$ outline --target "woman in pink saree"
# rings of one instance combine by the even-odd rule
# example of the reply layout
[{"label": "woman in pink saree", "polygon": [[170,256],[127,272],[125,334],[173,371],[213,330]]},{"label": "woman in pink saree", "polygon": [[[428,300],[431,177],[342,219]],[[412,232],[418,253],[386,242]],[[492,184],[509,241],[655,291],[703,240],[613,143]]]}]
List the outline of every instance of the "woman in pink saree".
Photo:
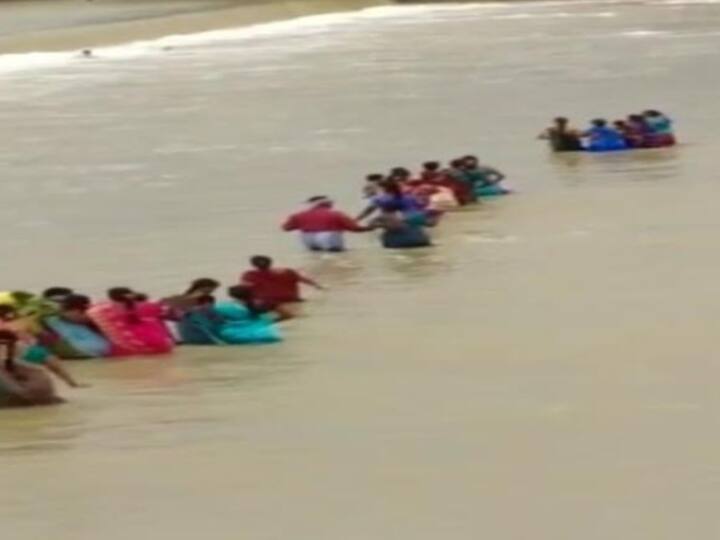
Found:
[{"label": "woman in pink saree", "polygon": [[125,287],[119,287],[108,290],[109,301],[97,304],[88,310],[88,314],[91,319],[111,343],[110,355],[114,357],[144,355],[164,354],[169,353],[173,350],[174,342],[163,320],[164,310],[160,304],[146,300],[130,289]]}]

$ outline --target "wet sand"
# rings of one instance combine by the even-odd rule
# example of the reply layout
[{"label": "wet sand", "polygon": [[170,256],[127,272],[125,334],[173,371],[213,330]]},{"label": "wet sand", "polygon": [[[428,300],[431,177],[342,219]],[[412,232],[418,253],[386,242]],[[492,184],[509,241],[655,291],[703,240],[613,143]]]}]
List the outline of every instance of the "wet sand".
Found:
[{"label": "wet sand", "polygon": [[217,0],[193,1],[189,0],[159,1],[153,0],[113,1],[61,0],[56,2],[34,1],[18,1],[0,2],[0,54],[45,51],[64,51],[148,40],[169,35],[194,33],[330,12],[336,12],[389,3],[381,0],[255,0],[237,1]]}]

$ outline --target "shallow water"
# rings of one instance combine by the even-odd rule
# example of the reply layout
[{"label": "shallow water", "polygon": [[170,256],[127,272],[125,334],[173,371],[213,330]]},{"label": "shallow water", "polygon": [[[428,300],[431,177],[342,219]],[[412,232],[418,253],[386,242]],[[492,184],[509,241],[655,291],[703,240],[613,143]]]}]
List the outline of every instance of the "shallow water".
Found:
[{"label": "shallow water", "polygon": [[[0,519],[7,539],[286,539],[628,539],[712,538],[717,532],[720,437],[715,433],[720,397],[715,388],[720,371],[714,338],[718,290],[716,240],[718,187],[715,177],[720,6],[710,3],[566,3],[390,8],[191,41],[162,52],[160,45],[110,50],[105,57],[50,69],[7,73],[0,88],[3,252],[3,283],[10,289],[66,284],[95,293],[122,283],[167,295],[201,274],[233,281],[251,254],[267,251],[284,264],[299,266],[332,288],[303,307],[307,317],[286,325],[287,341],[281,346],[184,350],[171,359],[72,364],[91,389],[65,392],[71,403],[54,409],[5,412],[0,419],[0,450],[5,489],[0,492]],[[451,216],[436,233],[436,248],[412,253],[383,252],[372,236],[351,238],[353,250],[342,257],[308,257],[276,225],[308,195],[328,193],[347,209],[358,210],[361,179],[366,172],[474,151],[507,172],[518,194]],[[676,117],[683,144],[676,149],[611,155],[553,157],[533,138],[549,118],[561,112],[580,121],[651,107],[668,110]]]}]

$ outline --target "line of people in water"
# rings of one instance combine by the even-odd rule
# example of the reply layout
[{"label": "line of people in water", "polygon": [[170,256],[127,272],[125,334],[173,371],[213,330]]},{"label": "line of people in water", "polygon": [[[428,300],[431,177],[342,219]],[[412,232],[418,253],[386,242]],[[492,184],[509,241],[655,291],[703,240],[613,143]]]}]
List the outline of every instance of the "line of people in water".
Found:
[{"label": "line of people in water", "polygon": [[294,316],[292,304],[302,301],[300,288],[303,284],[322,290],[322,285],[293,269],[275,267],[271,258],[257,255],[251,259],[251,268],[243,273],[238,283],[227,288],[227,300],[218,302],[214,295],[222,285],[216,279],[204,278],[194,280],[184,292],[157,301],[128,287],[115,287],[108,290],[106,300],[95,301],[66,287],[51,287],[39,295],[22,291],[0,292],[0,406],[21,406],[58,403],[62,400],[57,396],[51,374],[73,387],[83,387],[68,369],[64,361],[169,354],[179,345],[214,345],[219,346],[276,343],[282,340],[279,322]]},{"label": "line of people in water", "polygon": [[[61,402],[55,391],[52,375],[72,387],[83,387],[67,367],[65,360],[126,357],[169,354],[179,345],[206,345],[225,346],[276,343],[283,339],[279,323],[294,316],[293,304],[302,301],[301,286],[323,289],[321,284],[293,269],[276,267],[269,256],[255,256],[236,284],[226,288],[227,300],[217,301],[215,296],[222,284],[213,278],[195,279],[183,293],[156,300],[129,287],[112,287],[104,300],[96,301],[67,287],[51,287],[39,295],[21,291],[0,293],[0,406],[26,406]],[[473,155],[452,160],[446,168],[438,162],[427,162],[416,176],[403,167],[395,167],[387,175],[373,174],[367,176],[363,192],[367,205],[355,218],[333,208],[333,202],[327,197],[311,197],[306,209],[288,217],[282,228],[287,231],[298,231],[303,245],[311,251],[337,252],[345,250],[343,232],[379,231],[382,246],[393,249],[424,247],[432,245],[425,228],[436,226],[446,212],[478,201],[481,197],[502,195],[511,191],[501,185],[504,175],[494,168],[481,164]]]},{"label": "line of people in water", "polygon": [[380,240],[383,247],[390,249],[405,249],[431,246],[431,240],[427,230],[437,225],[445,213],[459,207],[475,203],[481,198],[508,194],[512,191],[502,185],[505,175],[495,168],[480,163],[477,157],[469,155],[450,161],[446,168],[438,161],[425,162],[421,170],[415,175],[405,167],[395,167],[387,174],[367,174],[363,194],[367,201],[366,207],[355,217],[334,208],[333,200],[325,196],[316,196],[306,200],[307,208],[288,217],[281,227],[287,232],[297,231],[303,245],[310,251],[340,252],[345,250],[344,234],[380,231]]},{"label": "line of people in water", "polygon": [[564,117],[555,118],[552,126],[543,131],[539,137],[548,141],[551,149],[555,152],[573,152],[580,151],[601,152],[668,147],[676,144],[672,121],[668,116],[657,110],[647,110],[640,114],[631,114],[624,120],[617,120],[611,123],[604,119],[599,118],[591,121],[589,127],[584,130],[578,130],[571,127],[568,119]]}]

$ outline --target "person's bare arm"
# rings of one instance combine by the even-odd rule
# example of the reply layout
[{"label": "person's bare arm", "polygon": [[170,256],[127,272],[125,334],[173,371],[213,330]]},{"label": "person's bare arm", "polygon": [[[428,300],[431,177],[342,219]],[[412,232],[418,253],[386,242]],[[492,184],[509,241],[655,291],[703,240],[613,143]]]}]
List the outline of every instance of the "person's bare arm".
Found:
[{"label": "person's bare arm", "polygon": [[376,209],[376,207],[374,204],[370,204],[356,217],[356,221],[361,221],[365,219],[371,215]]},{"label": "person's bare arm", "polygon": [[483,166],[482,171],[485,176],[485,178],[489,184],[496,184],[502,181],[506,177],[503,173],[496,169],[492,167],[487,166]]},{"label": "person's bare arm", "polygon": [[274,316],[275,322],[280,322],[291,319],[295,318],[296,315],[288,308],[282,305],[278,305],[273,308],[271,312]]},{"label": "person's bare arm", "polygon": [[298,274],[298,278],[299,282],[320,290],[326,290],[326,288],[313,279],[308,277],[301,274]]},{"label": "person's bare arm", "polygon": [[360,224],[357,219],[354,219],[347,215],[341,215],[338,223],[342,230],[349,232],[354,232],[358,233],[363,232],[368,232],[369,228]]},{"label": "person's bare arm", "polygon": [[73,377],[58,358],[51,357],[44,363],[45,367],[72,388],[77,388],[88,387],[86,385],[79,383]]},{"label": "person's bare arm", "polygon": [[287,232],[293,231],[298,229],[297,218],[293,215],[288,218],[283,224],[282,229]]}]

